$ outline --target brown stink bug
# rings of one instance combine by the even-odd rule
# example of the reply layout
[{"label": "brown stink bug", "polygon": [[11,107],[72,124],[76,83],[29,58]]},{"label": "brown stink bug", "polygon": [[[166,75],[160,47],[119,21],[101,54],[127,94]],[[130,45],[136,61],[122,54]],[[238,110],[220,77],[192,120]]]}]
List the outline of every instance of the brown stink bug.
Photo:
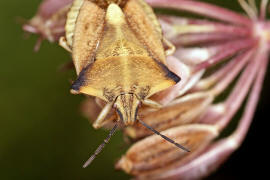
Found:
[{"label": "brown stink bug", "polygon": [[[174,48],[169,42],[163,39],[161,28],[151,8],[142,0],[75,0],[68,14],[65,29],[67,34],[60,39],[60,45],[72,53],[73,60],[78,77],[72,86],[71,92],[77,95],[81,93],[99,98],[107,103],[92,126],[96,128],[101,128],[111,108],[115,108],[118,115],[117,122],[108,137],[84,166],[88,165],[102,149],[115,131],[119,123],[126,125],[133,125],[137,119],[137,115],[138,109],[142,104],[157,108],[161,106],[156,102],[149,99],[152,95],[176,84],[180,79],[177,75],[169,70],[166,65],[166,55],[170,54]],[[188,150],[149,126],[139,119],[140,123],[149,129],[180,148],[188,152]],[[163,42],[171,49],[164,50]]]}]

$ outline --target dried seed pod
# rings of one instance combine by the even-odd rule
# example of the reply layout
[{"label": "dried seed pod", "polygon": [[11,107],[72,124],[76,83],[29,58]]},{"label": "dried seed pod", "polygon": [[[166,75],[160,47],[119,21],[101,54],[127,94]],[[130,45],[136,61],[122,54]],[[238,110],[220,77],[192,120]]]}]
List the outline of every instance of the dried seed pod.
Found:
[{"label": "dried seed pod", "polygon": [[183,162],[185,158],[197,151],[203,148],[211,142],[218,134],[217,128],[213,126],[207,125],[194,124],[190,125],[185,125],[177,127],[172,128],[162,132],[165,135],[169,137],[179,143],[190,149],[193,153],[191,154],[187,152],[179,151],[179,149],[165,141],[165,140],[156,135],[150,136],[132,145],[125,155],[120,159],[116,165],[116,168],[121,169],[128,173],[133,175],[140,176],[147,174],[153,171],[157,171],[164,168],[170,166],[176,162]]},{"label": "dried seed pod", "polygon": [[[213,96],[209,93],[196,93],[190,94],[185,96],[181,98],[176,99],[161,109],[155,110],[150,111],[146,109],[142,109],[139,113],[139,118],[140,118],[149,125],[159,131],[163,131],[170,128],[181,125],[195,123],[199,120],[198,116],[200,116],[213,101]],[[135,139],[140,138],[149,135],[153,133],[144,128],[141,124],[137,123],[136,125],[125,128],[125,133]]]}]

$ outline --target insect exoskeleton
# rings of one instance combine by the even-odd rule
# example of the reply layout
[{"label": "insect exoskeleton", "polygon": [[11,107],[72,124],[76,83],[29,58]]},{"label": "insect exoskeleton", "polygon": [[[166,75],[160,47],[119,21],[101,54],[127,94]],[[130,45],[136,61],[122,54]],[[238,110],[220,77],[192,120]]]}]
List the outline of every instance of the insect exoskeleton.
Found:
[{"label": "insect exoskeleton", "polygon": [[163,38],[161,28],[151,8],[142,0],[75,0],[68,14],[66,24],[66,36],[60,39],[60,44],[66,49],[72,53],[73,61],[78,76],[77,80],[73,83],[71,92],[75,94],[81,93],[97,97],[103,100],[107,103],[92,126],[96,128],[101,127],[112,107],[114,107],[118,115],[118,122],[122,122],[126,125],[133,125],[137,118],[137,111],[141,104],[149,105],[155,107],[160,107],[159,103],[153,101],[148,98],[154,94],[176,84],[180,79],[177,75],[169,70],[166,65],[166,55],[173,50],[173,47],[166,52],[162,43],[170,44]]}]

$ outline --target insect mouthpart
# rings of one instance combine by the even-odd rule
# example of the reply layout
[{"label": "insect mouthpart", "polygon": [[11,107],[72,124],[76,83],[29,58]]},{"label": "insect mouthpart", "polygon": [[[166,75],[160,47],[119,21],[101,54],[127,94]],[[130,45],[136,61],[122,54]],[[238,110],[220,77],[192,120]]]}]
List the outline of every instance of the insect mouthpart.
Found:
[{"label": "insect mouthpart", "polygon": [[129,94],[123,94],[118,96],[114,104],[115,107],[120,120],[127,126],[128,125],[132,125],[135,123],[137,116],[137,112],[141,102],[136,95],[132,93],[127,93]]}]

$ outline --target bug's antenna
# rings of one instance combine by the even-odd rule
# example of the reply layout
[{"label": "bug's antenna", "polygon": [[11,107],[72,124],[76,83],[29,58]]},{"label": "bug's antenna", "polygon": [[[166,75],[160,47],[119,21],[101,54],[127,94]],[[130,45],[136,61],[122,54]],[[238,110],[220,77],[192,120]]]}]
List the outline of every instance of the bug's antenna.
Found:
[{"label": "bug's antenna", "polygon": [[104,138],[104,142],[101,144],[99,146],[94,153],[95,154],[92,154],[90,158],[87,160],[83,166],[83,168],[85,168],[91,164],[92,162],[96,157],[102,150],[109,141],[115,132],[117,128],[118,124],[117,122],[111,130],[109,134],[105,140]]},{"label": "bug's antenna", "polygon": [[139,122],[144,126],[156,134],[160,136],[167,141],[173,144],[179,148],[187,152],[190,152],[190,150],[181,145],[177,143],[173,140],[157,131],[158,130],[153,129],[152,127],[148,125],[144,122],[142,120],[138,119]]}]

